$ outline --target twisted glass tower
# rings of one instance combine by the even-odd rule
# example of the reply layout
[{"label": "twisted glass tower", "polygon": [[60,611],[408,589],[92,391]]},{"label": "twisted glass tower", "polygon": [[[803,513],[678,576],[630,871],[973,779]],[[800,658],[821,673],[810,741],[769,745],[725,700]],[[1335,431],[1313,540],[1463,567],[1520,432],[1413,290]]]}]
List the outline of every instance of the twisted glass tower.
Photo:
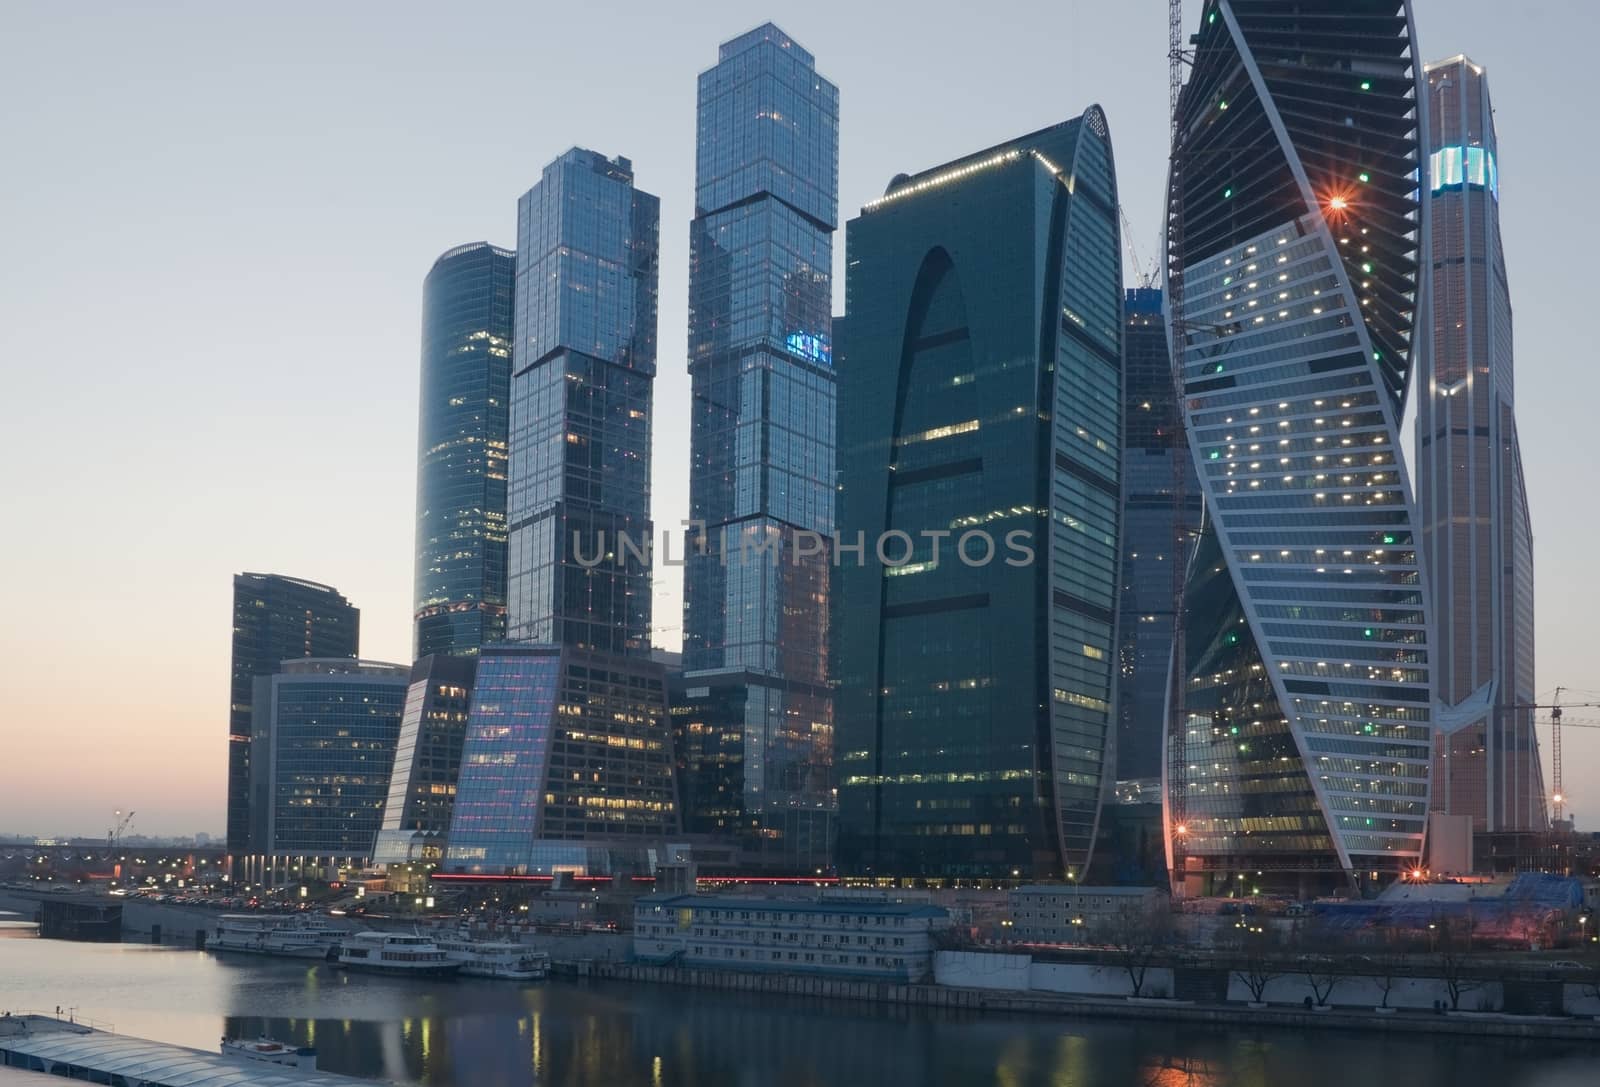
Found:
[{"label": "twisted glass tower", "polygon": [[718,64],[699,75],[695,215],[691,227],[689,362],[692,389],[690,502],[693,529],[685,576],[683,685],[672,698],[689,830],[730,836],[742,846],[744,866],[810,873],[827,864],[834,800],[831,789],[832,710],[827,683],[828,556],[808,542],[832,531],[835,398],[831,338],[832,239],[837,217],[838,91],[816,71],[813,56],[770,22],[721,45]]},{"label": "twisted glass tower", "polygon": [[1169,846],[1176,889],[1209,894],[1233,880],[1309,891],[1392,876],[1422,857],[1433,739],[1428,589],[1419,566],[1417,518],[1399,448],[1399,429],[1424,287],[1427,222],[1418,182],[1425,127],[1410,5],[1399,0],[1211,0],[1204,5],[1193,70],[1180,100],[1169,199],[1169,288],[1181,291],[1180,358],[1184,413],[1206,514],[1188,578],[1180,697],[1168,713]]},{"label": "twisted glass tower", "polygon": [[1423,538],[1437,611],[1437,680],[1439,699],[1453,710],[1440,718],[1433,797],[1434,809],[1473,818],[1475,829],[1489,831],[1536,830],[1548,827],[1544,782],[1534,725],[1534,622],[1532,534],[1514,407],[1511,302],[1500,237],[1497,145],[1487,79],[1481,67],[1459,56],[1426,68],[1429,141],[1428,196],[1431,206],[1431,346],[1419,376],[1416,465]]},{"label": "twisted glass tower", "polygon": [[482,242],[457,246],[438,258],[424,281],[416,526],[414,656],[475,654],[481,645],[505,637],[506,546],[506,466],[515,253]]}]

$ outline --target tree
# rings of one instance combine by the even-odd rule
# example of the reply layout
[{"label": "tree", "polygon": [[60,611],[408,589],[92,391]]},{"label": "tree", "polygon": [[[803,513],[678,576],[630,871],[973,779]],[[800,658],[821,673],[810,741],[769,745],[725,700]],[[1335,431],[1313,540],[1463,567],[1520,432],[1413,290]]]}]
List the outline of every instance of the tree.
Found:
[{"label": "tree", "polygon": [[1250,992],[1253,1003],[1264,1004],[1264,993],[1271,982],[1284,974],[1281,965],[1271,948],[1264,928],[1250,923],[1249,919],[1244,919],[1233,928],[1234,936],[1229,940],[1236,965],[1231,973]]},{"label": "tree", "polygon": [[1117,961],[1130,980],[1133,998],[1142,995],[1149,969],[1167,954],[1172,944],[1171,914],[1165,902],[1150,910],[1133,903],[1126,903],[1099,928],[1098,935],[1101,941],[1113,948]]},{"label": "tree", "polygon": [[1476,964],[1473,946],[1474,923],[1470,911],[1465,916],[1449,918],[1437,922],[1438,966],[1449,997],[1451,1010],[1459,1010],[1461,997],[1467,993],[1482,988],[1483,982],[1471,974]]},{"label": "tree", "polygon": [[1296,962],[1298,971],[1307,979],[1317,1006],[1325,1006],[1342,977],[1335,971],[1336,955],[1344,943],[1342,933],[1312,920],[1296,929],[1295,940],[1298,951]]},{"label": "tree", "polygon": [[1409,957],[1404,950],[1393,949],[1385,951],[1374,957],[1373,962],[1375,968],[1373,977],[1382,994],[1380,1007],[1387,1008],[1391,994],[1401,976],[1409,973],[1410,963]]}]

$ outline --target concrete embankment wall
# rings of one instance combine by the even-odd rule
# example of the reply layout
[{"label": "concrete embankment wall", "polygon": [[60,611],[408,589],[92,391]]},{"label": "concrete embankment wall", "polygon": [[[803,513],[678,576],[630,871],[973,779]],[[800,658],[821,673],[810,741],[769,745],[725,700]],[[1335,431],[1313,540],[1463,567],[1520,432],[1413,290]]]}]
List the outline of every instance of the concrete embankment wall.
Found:
[{"label": "concrete embankment wall", "polygon": [[[1338,1029],[1386,1032],[1600,1041],[1600,1024],[1589,1018],[1515,1016],[1474,1013],[1443,1015],[1405,1013],[1378,1015],[1368,1008],[1348,1007],[1314,1011],[1295,1005],[1251,1009],[1242,1004],[1196,1004],[1167,1000],[1131,1001],[1112,994],[1091,996],[1056,991],[1003,989],[994,984],[1003,973],[1022,978],[1018,964],[991,961],[984,963],[945,963],[948,976],[983,977],[990,987],[876,982],[801,975],[766,974],[628,963],[580,963],[582,974],[597,979],[676,985],[829,1000],[852,1000],[980,1012],[1008,1012],[1051,1015],[1061,1018],[1109,1018],[1191,1022],[1225,1028],[1272,1026],[1300,1029]],[[1074,975],[1057,964],[1039,964],[1053,968],[1041,973],[1042,980],[1060,982]],[[987,959],[1021,959],[1031,967],[1027,956],[997,955]],[[1103,976],[1095,982],[1109,988],[1114,984]],[[1081,970],[1108,969],[1082,965]],[[939,954],[966,955],[983,954],[955,952]]]},{"label": "concrete embankment wall", "polygon": [[[1132,978],[1123,967],[1088,964],[1038,963],[1026,954],[953,951],[939,951],[935,957],[935,980],[939,985],[1001,991],[1055,993],[1069,995],[1125,997],[1133,995]],[[1437,1002],[1450,1003],[1449,989],[1442,978],[1398,977],[1389,992],[1388,1006],[1401,1009],[1432,1010]],[[1338,976],[1327,1003],[1354,1008],[1373,1008],[1385,1002],[1380,978],[1355,974]],[[1264,1003],[1302,1006],[1306,998],[1317,999],[1309,979],[1301,973],[1286,973],[1269,981],[1263,991]],[[1499,1011],[1506,1006],[1505,986],[1500,982],[1477,982],[1460,996],[1461,1011]],[[1581,984],[1568,983],[1561,986],[1561,1006],[1569,1015],[1600,1016],[1600,1001]],[[1176,989],[1173,969],[1153,966],[1147,970],[1141,994],[1146,997],[1171,997]],[[1255,999],[1246,984],[1234,971],[1228,971],[1226,1000],[1245,1004]]]}]

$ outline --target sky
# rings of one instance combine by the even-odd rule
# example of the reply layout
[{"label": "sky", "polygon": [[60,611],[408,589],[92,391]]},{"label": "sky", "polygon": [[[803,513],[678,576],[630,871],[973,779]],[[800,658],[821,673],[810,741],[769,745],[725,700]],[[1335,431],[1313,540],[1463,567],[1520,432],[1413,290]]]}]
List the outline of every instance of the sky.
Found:
[{"label": "sky", "polygon": [[[633,159],[638,186],[661,197],[660,358],[655,390],[654,521],[674,526],[687,508],[686,302],[696,74],[715,62],[718,44],[770,18],[811,51],[841,94],[840,227],[898,173],[916,171],[1103,105],[1139,263],[1154,258],[1167,144],[1166,6],[1158,0],[807,3],[464,3],[76,4],[7,0],[0,16],[0,453],[8,514],[0,525],[5,620],[0,626],[0,832],[104,834],[114,809],[137,810],[133,833],[221,833],[225,785],[231,574],[271,571],[334,584],[361,608],[364,657],[409,661],[421,282],[435,257],[463,241],[513,242],[516,202],[549,160],[575,144]],[[1599,379],[1588,321],[1596,292],[1585,280],[1600,232],[1586,205],[1600,168],[1591,109],[1600,6],[1586,1],[1417,0],[1418,38],[1425,61],[1465,52],[1487,67],[1497,112],[1502,222],[1516,314],[1518,410],[1537,541],[1539,688],[1600,692],[1590,617],[1600,612],[1590,488]],[[1581,828],[1599,825],[1600,730],[1567,731],[1566,783]],[[678,644],[681,569],[657,570],[657,643]],[[835,240],[835,311],[843,301],[843,229]]]}]

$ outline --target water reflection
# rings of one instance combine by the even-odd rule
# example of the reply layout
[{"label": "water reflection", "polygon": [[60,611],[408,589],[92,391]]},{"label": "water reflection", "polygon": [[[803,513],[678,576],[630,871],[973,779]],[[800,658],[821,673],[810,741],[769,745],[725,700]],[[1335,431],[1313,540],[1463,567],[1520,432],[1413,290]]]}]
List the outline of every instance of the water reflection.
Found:
[{"label": "water reflection", "polygon": [[78,1006],[84,1015],[114,1022],[120,1031],[212,1050],[220,1034],[272,1037],[317,1048],[323,1069],[437,1087],[859,1087],[863,1085],[1058,1087],[1347,1087],[1352,1080],[1429,1087],[1482,1083],[1520,1087],[1593,1087],[1596,1050],[1550,1043],[1526,1045],[1338,1034],[1232,1031],[1127,1022],[985,1017],[902,1008],[679,989],[574,983],[425,982],[346,974],[324,965],[250,959],[222,960],[195,951],[0,939],[0,1007]]}]

